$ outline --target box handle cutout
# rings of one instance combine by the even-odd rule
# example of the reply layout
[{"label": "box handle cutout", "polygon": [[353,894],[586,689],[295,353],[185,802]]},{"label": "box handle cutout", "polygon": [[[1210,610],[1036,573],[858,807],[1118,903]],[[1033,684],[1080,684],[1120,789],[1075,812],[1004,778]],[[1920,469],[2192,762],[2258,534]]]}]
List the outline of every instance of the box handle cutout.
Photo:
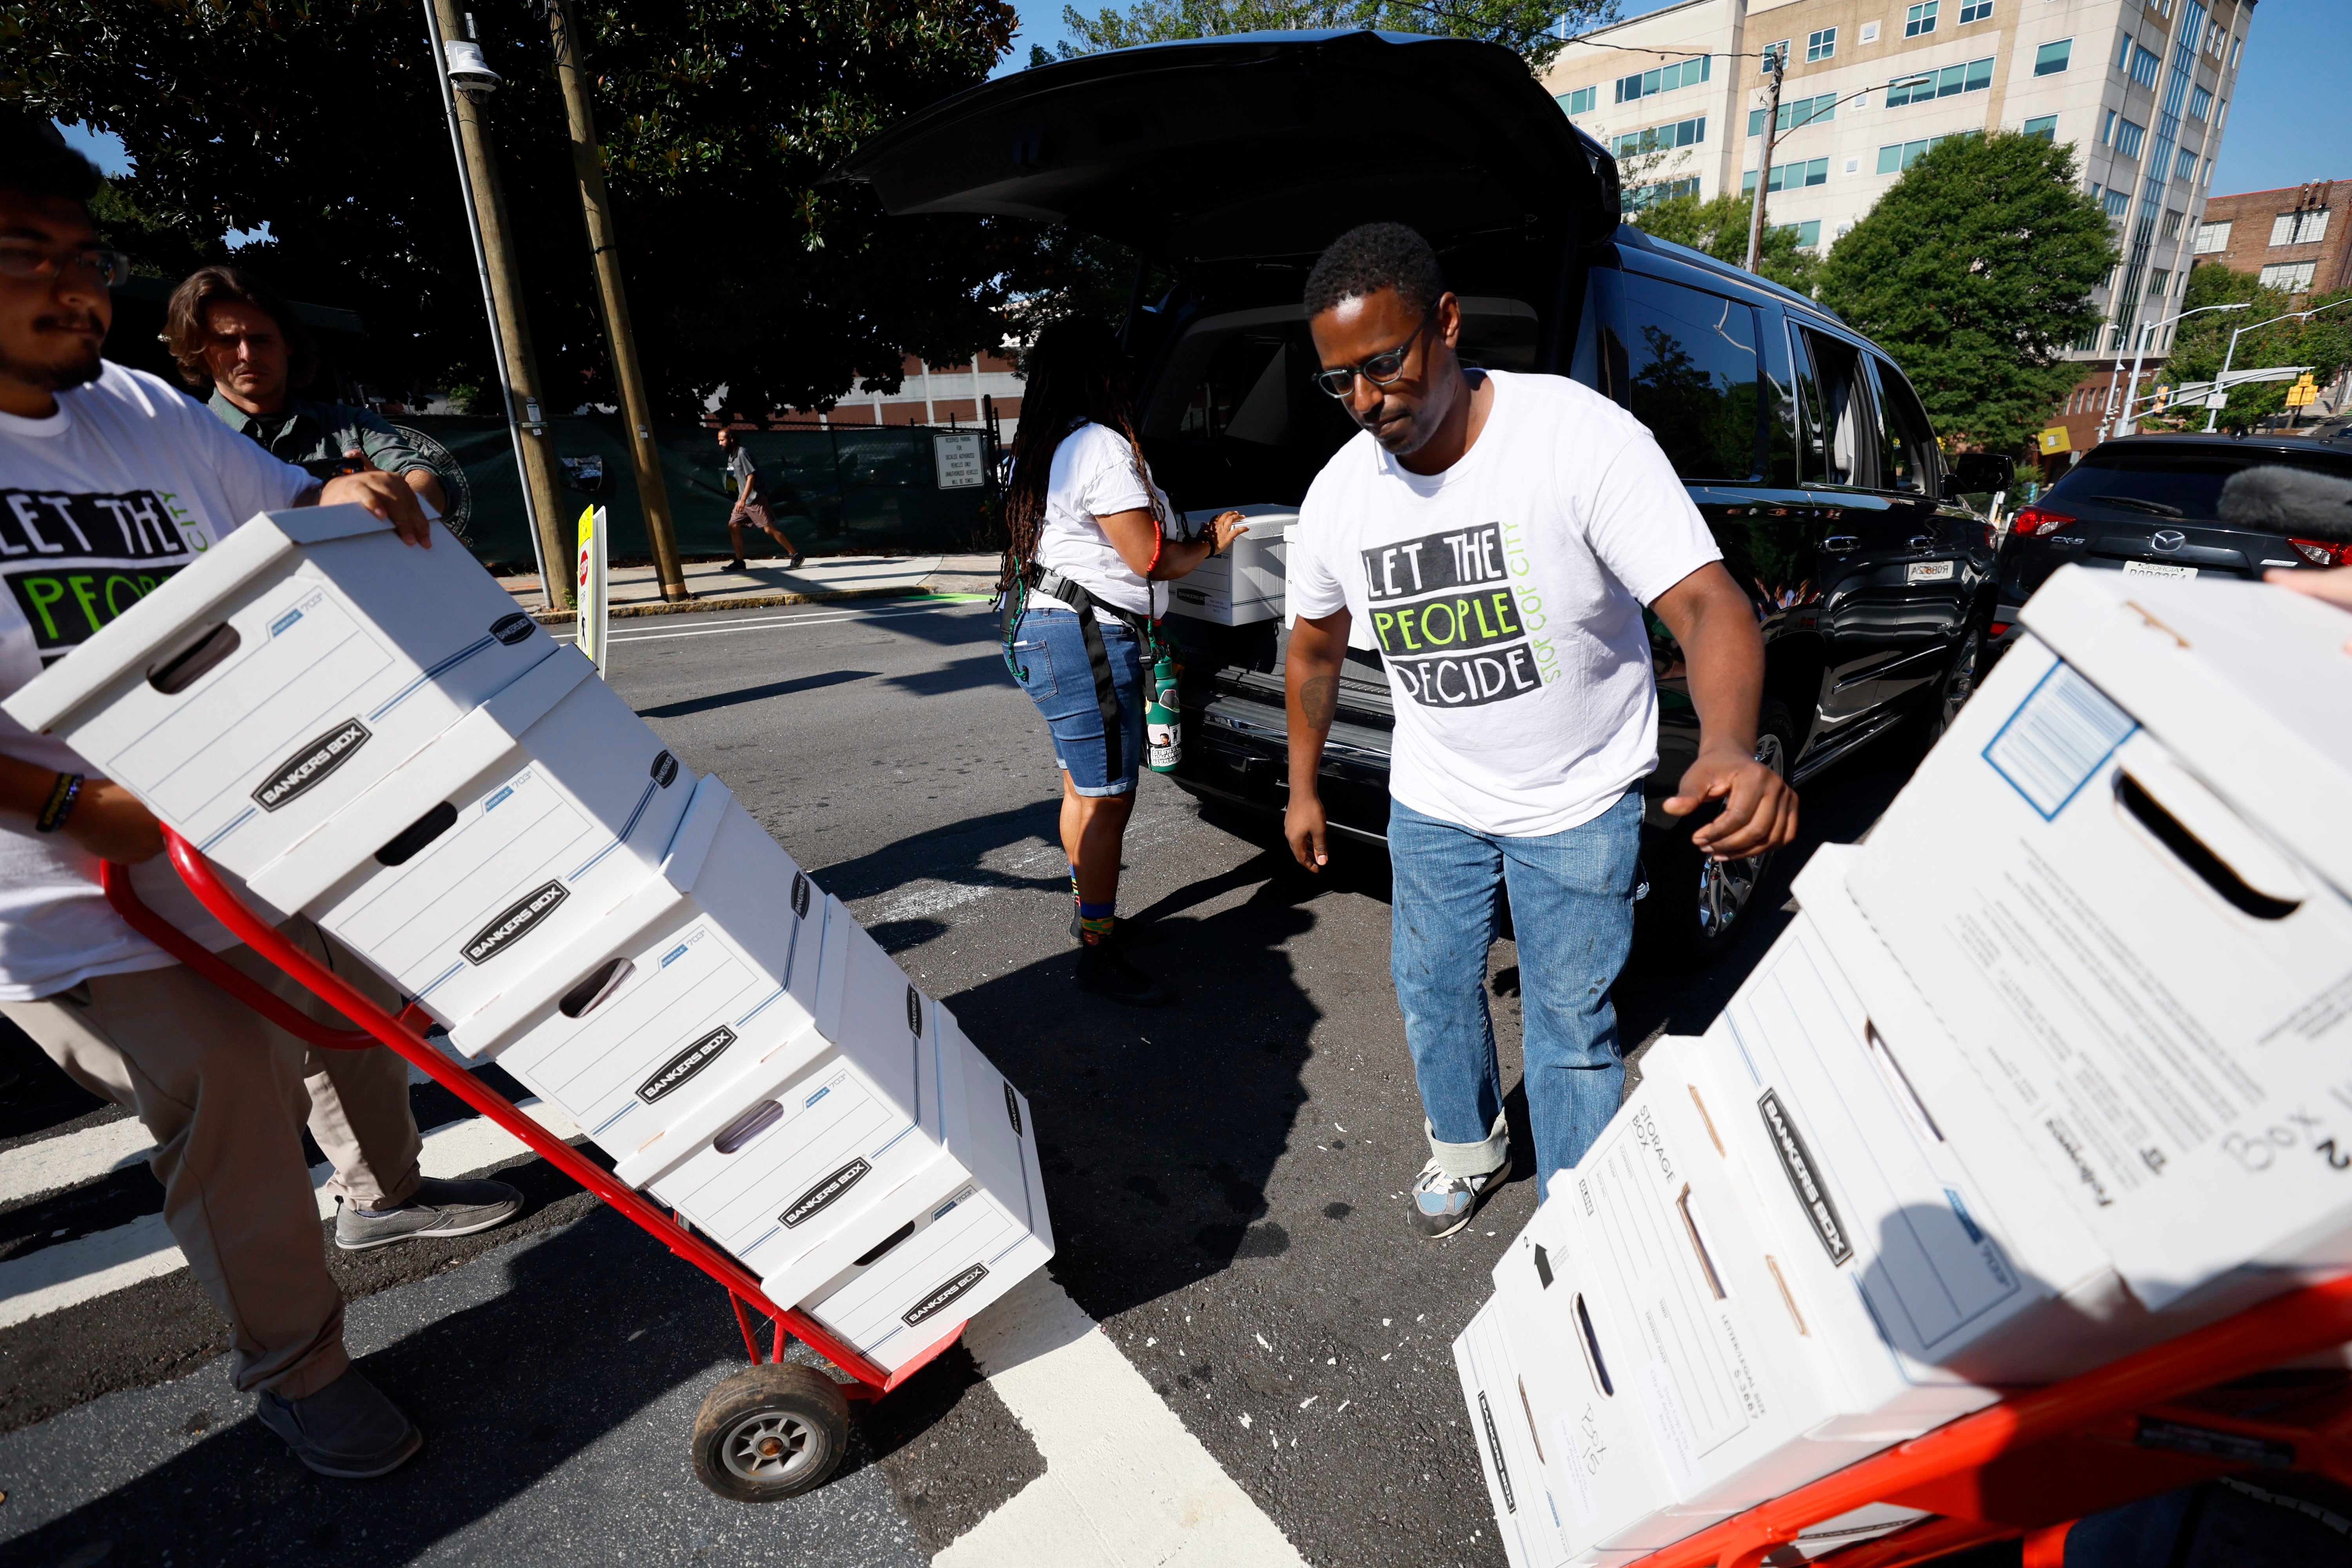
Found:
[{"label": "box handle cutout", "polygon": [[1696,1084],[1685,1084],[1707,1133],[1717,1151],[1719,1158],[1728,1158],[1727,1152],[1717,1131]]},{"label": "box handle cutout", "polygon": [[1867,1048],[1885,1083],[1920,1136],[1938,1143],[1946,1142],[1930,1112],[1916,1090],[1873,1020],[1864,1019],[1864,1033]]},{"label": "box handle cutout", "polygon": [[770,1099],[752,1106],[720,1131],[714,1138],[713,1147],[720,1155],[730,1155],[747,1144],[759,1134],[780,1121],[783,1113],[782,1104]]},{"label": "box handle cutout", "polygon": [[2290,901],[2254,889],[2166,807],[2126,769],[2118,769],[2114,788],[2120,805],[2191,871],[2229,904],[2252,918],[2273,921],[2284,919],[2300,908],[2300,900]]},{"label": "box handle cutout", "polygon": [[1716,1300],[1727,1300],[1728,1293],[1714,1263],[1703,1235],[1702,1224],[1695,1206],[1692,1188],[1685,1183],[1677,1197],[1676,1205],[1689,1240],[1709,1289]]},{"label": "box handle cutout", "polygon": [[856,1259],[853,1266],[858,1268],[867,1267],[895,1248],[913,1235],[916,1226],[914,1220],[909,1220],[869,1251]]},{"label": "box handle cutout", "polygon": [[445,801],[435,806],[376,851],[373,858],[384,867],[397,867],[405,863],[455,824],[458,814],[454,803]]},{"label": "box handle cutout", "polygon": [[1767,1253],[1764,1259],[1774,1279],[1800,1337],[1810,1337],[1809,1330],[1775,1257]]},{"label": "box handle cutout", "polygon": [[633,962],[625,957],[615,957],[602,964],[563,995],[559,1004],[559,1010],[568,1018],[578,1019],[600,1005],[611,995],[634,970]]},{"label": "box handle cutout", "polygon": [[1596,1386],[1604,1396],[1613,1397],[1613,1389],[1583,1296],[1580,1292],[1575,1296],[1573,1305],[1579,1333],[1579,1342],[1585,1353],[1587,1366]]},{"label": "box handle cutout", "polygon": [[235,626],[224,622],[176,654],[151,668],[147,677],[150,686],[164,695],[177,695],[233,654],[241,646],[241,636]]},{"label": "box handle cutout", "polygon": [[1538,1463],[1546,1463],[1539,1435],[1532,1411],[1531,1402],[1526,1389],[1523,1376],[1516,1376],[1515,1380],[1525,1416]]}]

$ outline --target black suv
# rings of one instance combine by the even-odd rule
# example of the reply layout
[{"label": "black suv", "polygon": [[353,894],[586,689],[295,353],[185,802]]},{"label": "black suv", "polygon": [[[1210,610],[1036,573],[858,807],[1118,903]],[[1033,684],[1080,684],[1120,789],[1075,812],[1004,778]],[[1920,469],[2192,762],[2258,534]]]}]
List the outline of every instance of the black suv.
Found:
[{"label": "black suv", "polygon": [[[1993,603],[1989,526],[1955,498],[2002,486],[1999,476],[1948,476],[1920,401],[1882,352],[1803,296],[1621,224],[1616,163],[1574,127],[1512,52],[1492,44],[1360,31],[1254,35],[1140,47],[1030,68],[941,101],[863,147],[836,177],[869,184],[891,214],[978,213],[1056,220],[1130,246],[1140,257],[1125,327],[1148,459],[1177,505],[1195,514],[1232,505],[1257,510],[1265,538],[1355,426],[1339,404],[1309,384],[1317,363],[1299,305],[1306,274],[1328,241],[1360,221],[1405,221],[1433,240],[1463,306],[1466,363],[1572,376],[1627,406],[1658,437],[1756,606],[1769,659],[1759,756],[1800,781],[1916,712],[1937,725],[1969,693]],[[1279,598],[1252,622],[1182,619],[1186,756],[1176,781],[1196,795],[1278,811],[1287,790]],[[1658,810],[1696,753],[1698,732],[1677,648],[1653,617],[1662,761],[1647,785],[1645,939],[1709,956],[1737,929],[1762,865],[1703,866],[1680,822]],[[1357,648],[1324,759],[1324,800],[1333,827],[1375,840],[1385,834],[1392,709],[1377,650]]]},{"label": "black suv", "polygon": [[1998,629],[2004,640],[2012,635],[2018,609],[2060,565],[2069,563],[2166,576],[2257,576],[2271,567],[2326,568],[2352,563],[2352,548],[2338,541],[2294,538],[2275,529],[2222,521],[2220,501],[2222,487],[2232,475],[2256,467],[2286,466],[2352,481],[2352,442],[2276,434],[2239,437],[2195,434],[2134,435],[2107,441],[2091,450],[2032,505],[2020,509],[2000,550]]}]

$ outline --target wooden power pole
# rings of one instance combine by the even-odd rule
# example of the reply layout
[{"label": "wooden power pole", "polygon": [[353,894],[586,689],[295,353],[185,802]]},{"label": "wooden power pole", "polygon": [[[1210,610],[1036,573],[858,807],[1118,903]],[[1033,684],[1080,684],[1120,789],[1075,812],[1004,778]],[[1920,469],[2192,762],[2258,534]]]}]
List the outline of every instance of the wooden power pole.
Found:
[{"label": "wooden power pole", "polygon": [[477,73],[452,73],[451,44],[472,44],[470,30],[455,0],[429,0],[445,92],[455,88],[447,105],[457,127],[482,267],[488,283],[510,424],[515,429],[525,498],[538,545],[547,604],[557,608],[570,605],[572,549],[562,530],[562,493],[509,230],[508,214],[489,135],[487,101],[498,80],[485,68]]},{"label": "wooden power pole", "polygon": [[582,43],[569,0],[551,0],[548,10],[556,68],[567,108],[572,154],[590,242],[609,348],[629,439],[640,501],[663,598],[679,602],[692,597],[684,584],[660,458],[652,433],[652,415],[634,339],[630,312],[618,262],[617,245],[587,84],[582,67]]},{"label": "wooden power pole", "polygon": [[1764,215],[1777,129],[1777,115],[1786,62],[1784,56],[1768,49],[1764,62],[1769,73],[1769,91],[1762,129],[1761,161],[1754,191],[1744,269],[1756,274],[1759,261]]}]

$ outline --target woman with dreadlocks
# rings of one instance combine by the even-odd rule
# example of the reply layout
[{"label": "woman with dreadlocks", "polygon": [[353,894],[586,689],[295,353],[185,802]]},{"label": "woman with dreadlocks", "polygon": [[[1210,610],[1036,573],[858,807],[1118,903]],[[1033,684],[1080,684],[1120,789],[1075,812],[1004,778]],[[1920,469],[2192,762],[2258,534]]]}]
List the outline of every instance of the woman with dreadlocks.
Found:
[{"label": "woman with dreadlocks", "polygon": [[999,584],[1007,665],[1046,721],[1062,771],[1061,835],[1072,878],[1079,989],[1131,1005],[1158,1005],[1169,993],[1119,952],[1115,906],[1124,830],[1131,811],[1144,743],[1145,645],[1156,641],[1154,623],[1166,607],[1164,582],[1184,576],[1245,531],[1240,512],[1224,512],[1212,523],[1213,538],[1185,541],[1164,495],[1152,484],[1140,449],[1114,335],[1097,321],[1071,316],[1046,325],[1024,360],[1024,389],[1005,503],[1007,542]]}]

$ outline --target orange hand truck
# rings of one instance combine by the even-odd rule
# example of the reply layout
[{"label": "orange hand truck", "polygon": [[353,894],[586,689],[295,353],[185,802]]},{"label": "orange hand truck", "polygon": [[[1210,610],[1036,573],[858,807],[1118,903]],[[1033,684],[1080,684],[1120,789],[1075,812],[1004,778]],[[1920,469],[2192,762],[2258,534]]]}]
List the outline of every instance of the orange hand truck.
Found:
[{"label": "orange hand truck", "polygon": [[[740,1501],[773,1501],[812,1490],[830,1477],[846,1452],[849,1403],[878,1400],[947,1350],[963,1332],[962,1321],[897,1372],[886,1371],[838,1340],[809,1315],[772,1300],[740,1263],[699,1236],[679,1215],[665,1213],[443,1054],[422,1033],[433,1021],[413,1004],[396,1019],[377,1007],[243,904],[195,847],[167,826],[162,830],[171,863],[199,902],[253,951],[360,1028],[341,1031],[322,1025],[203,947],[142,902],[124,865],[101,863],[100,885],[110,906],[142,935],[286,1032],[323,1049],[357,1049],[383,1044],[716,1281],[726,1290],[752,1366],[719,1382],[702,1402],[691,1436],[691,1458],[697,1478],[718,1494]],[[845,1384],[814,1367],[783,1360],[794,1338],[849,1377]],[[762,1353],[750,1314],[766,1317],[772,1330],[770,1350]]]}]

